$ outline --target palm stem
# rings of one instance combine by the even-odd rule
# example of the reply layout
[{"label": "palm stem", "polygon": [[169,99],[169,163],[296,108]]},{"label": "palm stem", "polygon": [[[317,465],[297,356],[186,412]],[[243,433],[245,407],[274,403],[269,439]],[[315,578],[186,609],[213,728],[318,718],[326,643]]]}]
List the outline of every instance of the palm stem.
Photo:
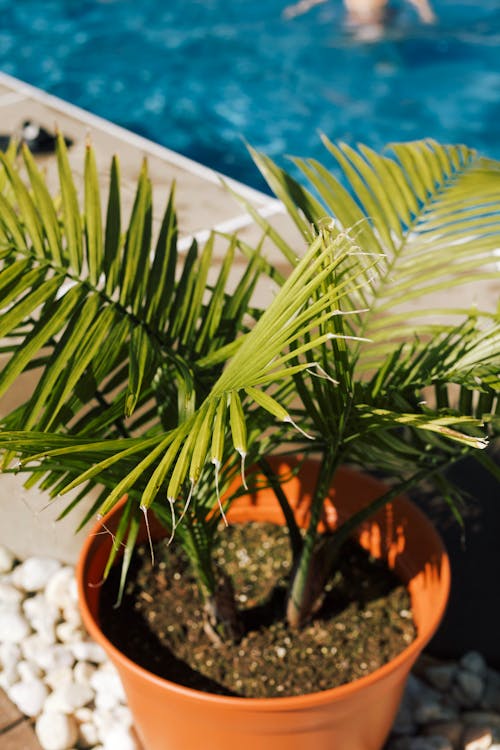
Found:
[{"label": "palm stem", "polygon": [[267,460],[262,459],[258,462],[260,468],[270,483],[285,518],[285,522],[288,530],[292,554],[292,566],[294,567],[298,562],[303,546],[303,540],[292,509],[284,492],[277,476]]},{"label": "palm stem", "polygon": [[317,545],[318,533],[318,527],[323,509],[324,501],[341,456],[336,452],[332,444],[328,444],[323,455],[311,504],[311,513],[303,544],[303,548],[291,581],[287,605],[287,621],[292,628],[300,627],[316,609],[319,593],[313,581],[315,570],[313,562]]}]

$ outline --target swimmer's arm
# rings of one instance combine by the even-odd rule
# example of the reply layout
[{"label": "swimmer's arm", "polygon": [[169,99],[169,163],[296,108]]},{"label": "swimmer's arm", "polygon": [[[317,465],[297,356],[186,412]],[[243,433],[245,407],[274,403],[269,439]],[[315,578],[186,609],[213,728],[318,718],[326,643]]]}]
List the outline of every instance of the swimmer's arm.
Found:
[{"label": "swimmer's arm", "polygon": [[323,3],[328,0],[299,0],[299,2],[288,6],[283,10],[282,15],[285,19],[290,19],[305,13],[315,6]]},{"label": "swimmer's arm", "polygon": [[436,22],[437,18],[428,0],[409,0],[407,1],[417,9],[420,19],[425,23],[431,24]]}]

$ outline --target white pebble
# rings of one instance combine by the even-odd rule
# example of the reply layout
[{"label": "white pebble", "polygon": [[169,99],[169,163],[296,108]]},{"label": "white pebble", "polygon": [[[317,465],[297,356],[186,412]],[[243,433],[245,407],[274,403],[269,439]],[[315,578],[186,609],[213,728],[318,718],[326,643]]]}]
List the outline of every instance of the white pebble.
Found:
[{"label": "white pebble", "polygon": [[429,682],[436,688],[442,692],[448,691],[453,683],[457,670],[456,664],[440,664],[438,665],[430,665],[425,671],[425,675]]},{"label": "white pebble", "polygon": [[130,711],[127,706],[120,705],[112,709],[102,709],[97,707],[93,713],[92,720],[97,728],[100,740],[103,741],[112,728],[118,725],[127,728],[131,728],[133,723],[132,716]]},{"label": "white pebble", "polygon": [[19,676],[17,672],[17,668],[12,668],[4,669],[0,671],[0,688],[8,693],[9,689],[19,680]]},{"label": "white pebble", "polygon": [[138,750],[137,742],[136,741],[129,730],[119,725],[116,725],[110,729],[104,738],[103,741],[104,750]]},{"label": "white pebble", "polygon": [[74,681],[82,683],[87,685],[90,681],[92,676],[96,670],[95,666],[87,662],[79,661],[74,666],[73,671]]},{"label": "white pebble", "polygon": [[132,727],[133,722],[133,718],[130,710],[127,705],[122,704],[117,706],[113,709],[113,715],[119,724],[128,728]]},{"label": "white pebble", "polygon": [[405,689],[405,696],[412,702],[420,703],[421,702],[435,702],[440,700],[440,693],[425,682],[412,673],[410,673]]},{"label": "white pebble", "polygon": [[117,672],[108,662],[96,670],[91,677],[90,682],[91,686],[96,692],[96,704],[103,708],[110,708],[120,702],[125,702],[125,696],[121,682]]},{"label": "white pebble", "polygon": [[491,731],[487,729],[478,728],[474,727],[470,727],[465,730],[463,735],[462,742],[464,750],[488,750],[492,743],[493,739]]},{"label": "white pebble", "polygon": [[55,623],[59,618],[59,613],[56,607],[50,604],[42,593],[40,593],[33,596],[26,598],[23,604],[23,609],[24,613],[29,620],[33,622],[42,619],[49,619]]},{"label": "white pebble", "polygon": [[60,562],[52,558],[42,557],[30,557],[14,569],[13,579],[16,586],[27,592],[34,592],[41,591],[45,586],[50,578],[61,566]]},{"label": "white pebble", "polygon": [[87,706],[85,706],[75,710],[74,715],[78,722],[83,723],[94,722],[94,713],[93,709]]},{"label": "white pebble", "polygon": [[32,680],[36,680],[41,677],[41,671],[36,663],[25,660],[21,660],[17,665],[17,668],[21,681],[28,682]]},{"label": "white pebble", "polygon": [[44,750],[68,750],[74,746],[78,737],[78,731],[76,723],[73,717],[61,713],[51,712],[44,712],[37,718],[35,729],[39,742]]},{"label": "white pebble", "polygon": [[30,634],[31,630],[29,623],[21,613],[8,610],[0,610],[0,641],[12,643],[21,643]]},{"label": "white pebble", "polygon": [[71,623],[65,621],[65,622],[60,623],[56,626],[55,631],[56,636],[59,641],[66,644],[72,643],[77,641],[81,641],[83,633],[79,627]]},{"label": "white pebble", "polygon": [[83,722],[79,725],[78,732],[79,730],[78,742],[79,746],[86,748],[91,748],[98,744],[99,739],[96,727],[92,722],[88,721],[89,722]]},{"label": "white pebble", "polygon": [[72,667],[75,660],[71,651],[65,646],[61,644],[53,644],[40,637],[39,645],[38,649],[33,649],[32,659],[46,672],[62,667]]},{"label": "white pebble", "polygon": [[64,621],[76,628],[82,628],[83,624],[77,601],[73,601],[69,600],[67,605],[62,610],[62,617]]},{"label": "white pebble", "polygon": [[453,706],[442,705],[440,702],[431,702],[426,700],[417,705],[414,712],[414,719],[419,724],[428,724],[433,722],[454,720],[457,716],[457,709]]},{"label": "white pebble", "polygon": [[0,665],[5,669],[16,665],[21,659],[21,650],[18,644],[7,642],[0,642]]},{"label": "white pebble", "polygon": [[20,644],[23,657],[27,660],[37,662],[39,654],[49,648],[51,644],[46,641],[39,634],[33,633],[23,640],[21,644]]},{"label": "white pebble", "polygon": [[0,643],[0,665],[2,668],[0,671],[0,687],[6,691],[15,683],[19,681],[19,675],[17,670],[17,666],[21,658],[21,652],[19,646],[14,643],[4,643]]},{"label": "white pebble", "polygon": [[22,592],[14,586],[3,581],[0,584],[0,607],[3,609],[11,608],[12,609],[19,610],[19,609],[23,596]]},{"label": "white pebble", "polygon": [[478,651],[469,651],[460,660],[460,666],[467,671],[484,678],[487,672],[487,666],[483,656]]},{"label": "white pebble", "polygon": [[404,699],[400,705],[392,727],[392,732],[396,735],[409,735],[414,733],[416,729],[416,725],[413,716],[412,708],[410,706]]},{"label": "white pebble", "polygon": [[107,710],[113,710],[120,704],[120,699],[113,693],[99,692],[95,692],[95,704],[98,709]]},{"label": "white pebble", "polygon": [[31,625],[31,627],[50,643],[54,643],[56,639],[55,630],[55,624],[59,618],[59,614],[58,610],[48,603],[42,593],[26,599],[23,604],[23,610]]},{"label": "white pebble", "polygon": [[106,655],[102,648],[98,644],[91,641],[79,641],[69,644],[70,649],[77,661],[87,661],[98,664],[101,664],[107,661]]},{"label": "white pebble", "polygon": [[13,567],[15,560],[14,555],[4,546],[0,544],[0,573],[6,573],[10,572]]},{"label": "white pebble", "polygon": [[96,707],[93,716],[93,721],[96,726],[100,740],[103,741],[106,735],[118,722],[114,712],[108,709],[103,709]]},{"label": "white pebble", "polygon": [[132,715],[128,706],[116,706],[112,709],[103,709],[98,707],[93,711],[92,720],[96,726],[99,739],[103,742],[113,727],[119,726],[127,729],[131,729],[133,724]]},{"label": "white pebble", "polygon": [[43,706],[48,694],[48,690],[41,680],[32,680],[28,682],[18,682],[11,686],[8,691],[8,695],[11,700],[18,708],[21,712],[27,716],[32,717],[38,716],[42,710]]},{"label": "white pebble", "polygon": [[59,609],[63,609],[75,603],[77,599],[74,584],[75,578],[73,568],[65,566],[57,570],[49,579],[46,585],[44,594],[48,602]]},{"label": "white pebble", "polygon": [[483,678],[475,673],[464,670],[463,671],[459,671],[456,677],[456,681],[463,694],[463,703],[466,707],[471,704],[473,705],[479,702],[483,694],[485,686]]},{"label": "white pebble", "polygon": [[94,694],[90,687],[77,682],[68,682],[56,688],[47,699],[45,706],[46,710],[68,714],[72,714],[76,710],[85,706],[93,700]]},{"label": "white pebble", "polygon": [[75,660],[71,651],[63,644],[53,645],[43,661],[44,663],[43,667],[47,672],[48,670],[60,667],[72,667]]},{"label": "white pebble", "polygon": [[73,682],[73,671],[71,667],[67,666],[60,667],[57,667],[48,671],[45,676],[45,682],[53,691],[65,684]]}]

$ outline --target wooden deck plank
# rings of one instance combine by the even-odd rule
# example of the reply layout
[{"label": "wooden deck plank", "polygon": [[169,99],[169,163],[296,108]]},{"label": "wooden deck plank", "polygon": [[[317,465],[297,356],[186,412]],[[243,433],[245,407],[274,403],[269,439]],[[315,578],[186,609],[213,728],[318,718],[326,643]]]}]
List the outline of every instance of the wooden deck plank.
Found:
[{"label": "wooden deck plank", "polygon": [[26,719],[5,732],[0,734],[0,745],[3,750],[42,750],[42,749],[30,724]]},{"label": "wooden deck plank", "polygon": [[[6,730],[9,727],[23,719],[23,715],[17,708],[8,698],[4,692],[0,689],[0,734]],[[0,745],[3,749],[3,739]]]},{"label": "wooden deck plank", "polygon": [[9,699],[5,693],[0,689],[0,746],[1,750],[42,750],[29,719],[25,717]]}]

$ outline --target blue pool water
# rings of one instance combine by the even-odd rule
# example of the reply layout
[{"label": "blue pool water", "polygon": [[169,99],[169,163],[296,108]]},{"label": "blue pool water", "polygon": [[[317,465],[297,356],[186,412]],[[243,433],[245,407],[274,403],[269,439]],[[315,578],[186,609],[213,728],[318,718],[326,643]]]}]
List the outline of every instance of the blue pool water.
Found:
[{"label": "blue pool water", "polygon": [[422,25],[408,2],[394,2],[395,15],[383,38],[374,42],[358,41],[344,26],[341,0],[331,0],[289,21],[281,15],[288,0],[31,0],[0,0],[0,69],[241,180],[260,187],[260,180],[245,150],[243,139],[277,159],[284,154],[324,157],[317,132],[350,142],[362,141],[376,148],[390,141],[430,136],[448,142],[464,142],[489,156],[500,157],[500,0],[433,0],[439,23],[433,26]]}]

